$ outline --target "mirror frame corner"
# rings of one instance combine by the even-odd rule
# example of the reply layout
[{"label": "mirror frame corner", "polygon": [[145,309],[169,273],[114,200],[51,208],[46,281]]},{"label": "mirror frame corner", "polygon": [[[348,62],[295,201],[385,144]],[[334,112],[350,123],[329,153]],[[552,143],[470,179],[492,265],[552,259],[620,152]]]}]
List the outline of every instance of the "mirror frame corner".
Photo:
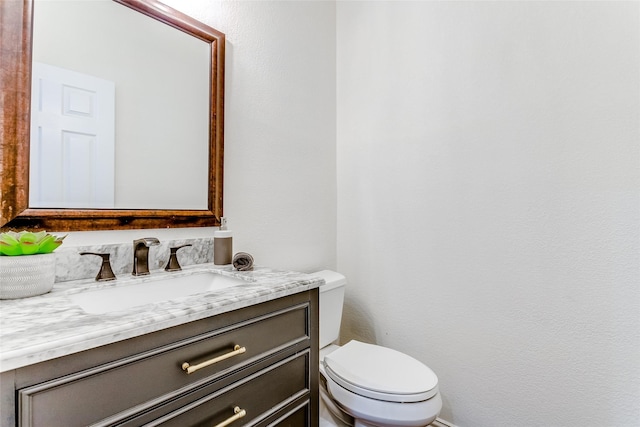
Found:
[{"label": "mirror frame corner", "polygon": [[53,231],[74,231],[219,226],[222,213],[224,134],[224,83],[225,35],[214,29],[155,0],[113,0],[121,4],[202,40],[210,45],[211,60],[210,81],[210,108],[208,200],[207,209],[201,210],[92,209],[53,209],[29,208],[29,153],[33,4],[32,0],[0,2],[0,55],[2,62],[0,73],[0,166],[0,230],[45,229]]}]

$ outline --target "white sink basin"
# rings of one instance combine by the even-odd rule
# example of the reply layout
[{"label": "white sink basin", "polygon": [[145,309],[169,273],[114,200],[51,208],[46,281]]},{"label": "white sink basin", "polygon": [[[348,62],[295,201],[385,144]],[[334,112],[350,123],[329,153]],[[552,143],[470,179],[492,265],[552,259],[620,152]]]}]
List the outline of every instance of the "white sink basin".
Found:
[{"label": "white sink basin", "polygon": [[87,313],[100,314],[126,309],[142,305],[181,298],[200,293],[215,291],[247,283],[243,280],[210,272],[204,272],[174,277],[164,277],[159,279],[90,291],[69,295],[72,302],[78,305]]}]

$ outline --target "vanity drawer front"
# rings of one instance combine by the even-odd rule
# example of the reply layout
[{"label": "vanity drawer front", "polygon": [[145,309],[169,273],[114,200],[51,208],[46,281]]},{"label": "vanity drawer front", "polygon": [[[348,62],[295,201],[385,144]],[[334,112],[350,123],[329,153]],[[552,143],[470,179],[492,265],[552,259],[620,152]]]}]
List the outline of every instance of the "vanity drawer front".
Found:
[{"label": "vanity drawer front", "polygon": [[[304,348],[309,345],[310,324],[309,304],[300,304],[292,307],[243,321],[227,327],[186,339],[149,351],[37,385],[19,390],[20,426],[46,427],[87,425],[109,417],[120,412],[134,413],[157,405],[157,399],[168,393],[177,396],[193,387],[200,387],[291,346]],[[194,365],[230,352],[236,344],[245,347],[246,351],[188,374],[181,368],[184,362]],[[74,410],[68,412],[69,402],[73,402]],[[57,408],[68,408],[60,413]]]},{"label": "vanity drawer front", "polygon": [[[185,396],[151,413],[144,414],[121,425],[129,427],[143,425],[147,427],[158,426],[168,427],[201,426],[211,427],[230,419],[237,418],[229,425],[233,427],[262,425],[266,421],[277,419],[285,419],[300,420],[307,411],[303,409],[303,414],[299,413],[300,401],[309,401],[310,385],[310,350],[295,354],[224,388],[211,391],[206,388]],[[296,426],[308,425],[306,420]]]}]

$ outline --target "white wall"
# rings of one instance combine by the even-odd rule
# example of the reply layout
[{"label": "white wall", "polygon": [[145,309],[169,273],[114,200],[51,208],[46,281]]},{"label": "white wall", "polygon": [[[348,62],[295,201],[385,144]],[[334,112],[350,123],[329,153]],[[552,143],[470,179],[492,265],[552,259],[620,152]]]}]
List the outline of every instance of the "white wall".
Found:
[{"label": "white wall", "polygon": [[[234,234],[234,251],[245,251],[253,254],[258,265],[309,272],[325,268],[335,268],[336,237],[335,82],[335,3],[321,1],[297,2],[162,0],[167,4],[225,33],[227,37],[226,56],[224,210]],[[212,235],[213,229],[192,229],[72,233],[66,241],[67,245],[99,243],[115,243],[153,234],[160,239]]]},{"label": "white wall", "polygon": [[632,427],[640,425],[640,198],[640,11],[638,2],[339,2],[337,8],[338,269],[349,278],[342,338],[356,338],[398,348],[429,364],[438,375],[444,400],[443,418],[463,427],[600,426]]}]

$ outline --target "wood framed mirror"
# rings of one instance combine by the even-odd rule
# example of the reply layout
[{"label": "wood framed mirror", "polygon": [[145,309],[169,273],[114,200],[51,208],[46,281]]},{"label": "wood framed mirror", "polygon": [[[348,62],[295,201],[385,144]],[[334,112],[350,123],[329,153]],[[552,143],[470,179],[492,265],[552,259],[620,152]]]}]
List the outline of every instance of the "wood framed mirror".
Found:
[{"label": "wood framed mirror", "polygon": [[0,192],[0,229],[45,229],[53,231],[73,231],[218,226],[222,215],[224,94],[224,58],[225,36],[218,31],[155,0],[112,0],[135,11],[207,43],[210,54],[209,68],[208,160],[207,205],[205,209],[89,208],[37,208],[29,205],[30,129],[33,26],[34,5],[32,0],[0,2],[0,54],[1,64],[0,87],[2,95],[0,99]]}]

